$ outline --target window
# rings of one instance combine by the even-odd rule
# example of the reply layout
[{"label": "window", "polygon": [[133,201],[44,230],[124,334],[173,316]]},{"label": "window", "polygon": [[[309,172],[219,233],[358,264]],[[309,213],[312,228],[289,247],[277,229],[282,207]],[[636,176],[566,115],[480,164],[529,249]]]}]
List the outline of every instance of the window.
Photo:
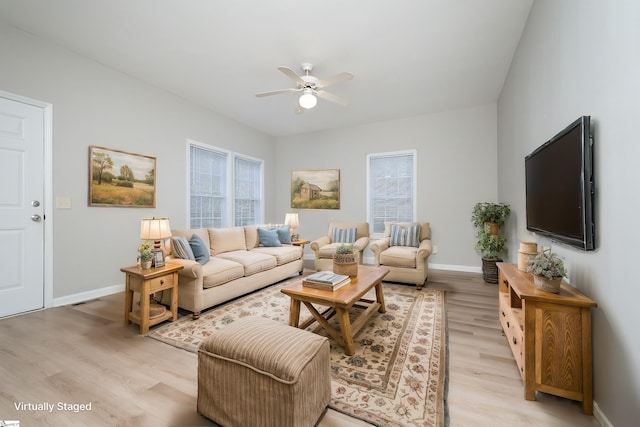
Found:
[{"label": "window", "polygon": [[384,231],[384,223],[389,221],[406,222],[416,221],[416,150],[396,152],[372,154],[367,156],[367,216],[371,229],[372,235],[381,235]]},{"label": "window", "polygon": [[188,145],[189,149],[189,228],[219,228],[234,225],[238,226],[263,222],[263,160],[254,159],[224,150],[190,141]]},{"label": "window", "polygon": [[262,161],[236,156],[234,164],[234,226],[242,226],[261,222],[262,214]]}]

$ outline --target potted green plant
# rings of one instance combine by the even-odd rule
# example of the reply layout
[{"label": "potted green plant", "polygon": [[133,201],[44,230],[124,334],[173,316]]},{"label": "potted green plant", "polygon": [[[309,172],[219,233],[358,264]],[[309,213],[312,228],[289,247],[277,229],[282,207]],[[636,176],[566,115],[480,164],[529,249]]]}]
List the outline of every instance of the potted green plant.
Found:
[{"label": "potted green plant", "polygon": [[491,234],[497,235],[500,227],[504,225],[505,221],[509,216],[511,212],[509,204],[488,202],[479,202],[474,207],[472,213],[472,223],[479,228],[483,228]]},{"label": "potted green plant", "polygon": [[507,238],[499,233],[501,227],[511,213],[510,206],[504,203],[480,202],[475,205],[472,211],[471,220],[474,225],[478,228],[476,248],[480,253],[482,257],[482,271],[485,282],[494,284],[498,284],[498,271],[496,263],[503,260],[499,256],[507,253]]},{"label": "potted green plant", "polygon": [[333,272],[337,274],[347,275],[351,277],[357,276],[358,268],[355,250],[353,244],[341,244],[336,249],[336,251],[333,257]]},{"label": "potted green plant", "polygon": [[151,268],[153,257],[153,252],[151,243],[149,241],[145,241],[140,245],[138,249],[140,261],[141,268],[146,269]]},{"label": "potted green plant", "polygon": [[560,289],[562,278],[567,276],[567,272],[562,259],[555,253],[550,250],[540,251],[535,257],[530,258],[528,262],[527,272],[532,273],[536,288],[547,292],[558,293]]}]

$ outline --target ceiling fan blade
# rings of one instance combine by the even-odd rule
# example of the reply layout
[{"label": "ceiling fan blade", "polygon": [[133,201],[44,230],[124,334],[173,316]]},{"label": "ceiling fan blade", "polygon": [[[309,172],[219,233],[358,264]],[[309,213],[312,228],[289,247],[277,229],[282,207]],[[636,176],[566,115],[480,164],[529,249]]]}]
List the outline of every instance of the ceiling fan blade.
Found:
[{"label": "ceiling fan blade", "polygon": [[338,96],[322,90],[317,90],[319,91],[315,91],[316,95],[319,97],[332,102],[339,104],[343,106],[348,106],[348,100]]},{"label": "ceiling fan blade", "polygon": [[351,80],[354,78],[353,74],[348,72],[344,72],[324,79],[322,79],[317,82],[316,85],[319,88],[327,87],[327,86],[342,82]]},{"label": "ceiling fan blade", "polygon": [[304,87],[306,84],[304,80],[291,69],[285,66],[281,66],[277,68],[294,81],[300,87]]},{"label": "ceiling fan blade", "polygon": [[275,90],[271,91],[261,92],[256,94],[257,97],[261,97],[279,94],[294,92],[298,91],[301,89],[289,88],[287,89]]}]

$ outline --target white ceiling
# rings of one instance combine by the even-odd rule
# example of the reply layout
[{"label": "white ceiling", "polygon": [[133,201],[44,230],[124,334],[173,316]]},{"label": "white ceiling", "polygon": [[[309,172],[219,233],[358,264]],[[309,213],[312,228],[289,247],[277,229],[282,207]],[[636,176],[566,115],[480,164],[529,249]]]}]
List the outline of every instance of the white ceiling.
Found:
[{"label": "white ceiling", "polygon": [[[297,0],[1,0],[0,20],[51,41],[271,135],[280,136],[355,125],[489,103],[497,100],[533,0],[318,0],[309,2]],[[349,100],[347,108],[320,99],[316,108],[299,115],[293,113],[299,94],[293,93],[257,98],[257,92],[294,87],[294,82],[276,69],[283,64],[301,73],[302,62],[314,63],[314,76],[321,79],[345,71],[354,73],[354,80],[332,86],[326,90]]]}]

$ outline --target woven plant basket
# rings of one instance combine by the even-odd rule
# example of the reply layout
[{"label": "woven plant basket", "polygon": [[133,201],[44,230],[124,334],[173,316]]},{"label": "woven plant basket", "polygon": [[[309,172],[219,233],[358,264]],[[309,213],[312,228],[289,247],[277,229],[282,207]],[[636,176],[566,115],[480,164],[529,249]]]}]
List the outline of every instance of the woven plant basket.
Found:
[{"label": "woven plant basket", "polygon": [[482,270],[483,278],[486,283],[494,284],[498,284],[498,269],[496,263],[502,261],[502,259],[488,259],[482,258]]},{"label": "woven plant basket", "polygon": [[562,277],[551,279],[545,278],[547,277],[537,275],[533,275],[534,284],[537,289],[547,292],[554,293],[559,293],[561,285]]},{"label": "woven plant basket", "polygon": [[358,266],[355,254],[335,254],[333,258],[333,272],[336,274],[347,275],[351,277],[356,277],[358,273]]}]

